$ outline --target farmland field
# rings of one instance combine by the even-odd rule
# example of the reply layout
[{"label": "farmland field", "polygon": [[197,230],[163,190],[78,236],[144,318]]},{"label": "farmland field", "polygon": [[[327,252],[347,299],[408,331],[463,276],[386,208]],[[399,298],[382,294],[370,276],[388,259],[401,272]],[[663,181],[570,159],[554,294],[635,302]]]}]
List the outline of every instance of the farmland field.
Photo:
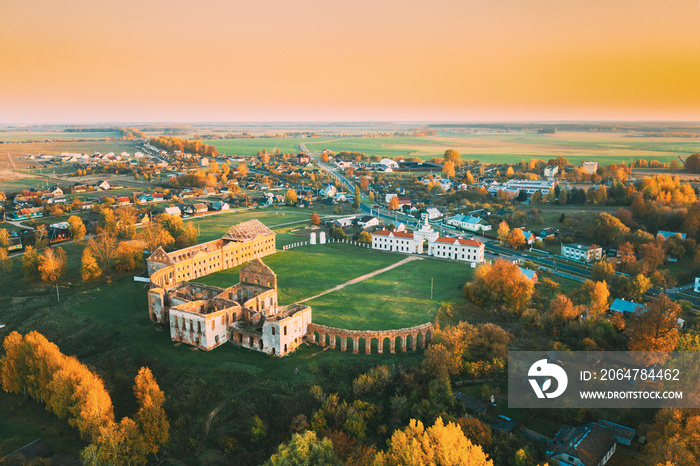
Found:
[{"label": "farmland field", "polygon": [[98,152],[105,153],[113,152],[119,154],[122,152],[127,152],[133,154],[136,150],[136,144],[131,141],[108,141],[96,139],[88,141],[67,140],[62,141],[24,143],[10,143],[0,144],[0,165],[5,165],[3,159],[7,152],[22,155],[22,154],[33,155],[43,154],[52,155],[60,155],[65,152],[72,153],[85,153],[90,154]]},{"label": "farmland field", "polygon": [[299,144],[311,141],[318,142],[327,140],[331,138],[255,138],[251,139],[235,139],[213,140],[205,140],[202,142],[216,147],[219,152],[230,155],[235,155],[252,156],[265,149],[269,152],[273,152],[277,148],[283,153],[297,153],[299,150]]},{"label": "farmland field", "polygon": [[121,133],[117,131],[83,131],[75,132],[53,131],[0,131],[0,142],[18,142],[37,141],[41,142],[49,140],[67,140],[88,139],[103,140],[107,137],[112,138],[121,138]]},{"label": "farmland field", "polygon": [[579,164],[583,160],[595,160],[602,164],[629,162],[630,158],[639,159],[658,160],[667,162],[679,156],[683,157],[700,151],[700,139],[686,138],[627,137],[622,134],[612,133],[564,132],[553,134],[537,134],[533,133],[515,134],[460,134],[444,132],[437,136],[416,138],[408,137],[362,138],[338,138],[331,140],[312,140],[304,141],[308,149],[315,151],[330,149],[336,152],[343,150],[361,152],[368,155],[418,157],[425,160],[442,156],[445,150],[451,148],[458,150],[464,159],[474,159],[489,163],[515,163],[523,159],[540,158],[545,160],[559,156],[567,157],[573,164]]}]

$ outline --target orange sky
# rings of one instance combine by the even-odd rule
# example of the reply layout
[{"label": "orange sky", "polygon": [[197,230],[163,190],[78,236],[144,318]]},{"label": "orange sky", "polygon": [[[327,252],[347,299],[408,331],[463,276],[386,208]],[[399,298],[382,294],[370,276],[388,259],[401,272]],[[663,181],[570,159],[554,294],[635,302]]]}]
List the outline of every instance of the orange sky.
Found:
[{"label": "orange sky", "polygon": [[157,121],[364,120],[554,120],[635,119],[700,120],[700,2],[696,0],[461,0],[429,1],[358,0],[351,2],[299,0],[218,1],[208,0],[90,1],[2,0],[0,8],[0,123]]}]

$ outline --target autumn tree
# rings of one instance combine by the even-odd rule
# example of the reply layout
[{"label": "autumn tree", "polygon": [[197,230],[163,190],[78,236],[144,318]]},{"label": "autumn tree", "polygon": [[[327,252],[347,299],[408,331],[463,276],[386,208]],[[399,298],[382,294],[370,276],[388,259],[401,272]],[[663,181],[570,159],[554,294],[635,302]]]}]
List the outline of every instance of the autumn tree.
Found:
[{"label": "autumn tree", "polygon": [[83,251],[81,262],[81,276],[84,281],[92,280],[101,276],[102,272],[96,260],[89,247],[86,247]]},{"label": "autumn tree", "polygon": [[598,243],[609,245],[617,245],[624,236],[630,233],[630,229],[626,226],[616,217],[604,212],[603,212],[594,218],[591,232],[594,240]]},{"label": "autumn tree", "polygon": [[378,454],[375,459],[375,465],[382,466],[402,466],[407,464],[452,466],[467,465],[492,466],[493,463],[484,452],[481,446],[473,444],[464,434],[460,426],[451,422],[445,425],[439,416],[432,427],[425,429],[422,422],[412,419],[406,429],[394,431],[388,443],[388,449]]},{"label": "autumn tree", "polygon": [[388,207],[389,209],[394,211],[399,209],[399,199],[397,195],[394,195],[394,196],[390,198],[389,206]]},{"label": "autumn tree", "polygon": [[289,189],[285,194],[284,198],[284,202],[289,206],[293,206],[297,204],[298,198],[296,191],[292,189]]},{"label": "autumn tree", "polygon": [[452,161],[446,161],[443,166],[442,171],[442,173],[445,177],[450,178],[454,178],[455,174],[455,163]]},{"label": "autumn tree", "polygon": [[109,277],[110,275],[110,269],[115,258],[116,258],[116,254],[118,243],[115,237],[109,234],[103,234],[88,240],[88,247],[92,255],[95,259],[100,268],[102,275]]},{"label": "autumn tree", "polygon": [[[628,334],[628,350],[633,351],[660,352],[675,351],[678,341],[677,321],[681,313],[680,306],[665,294],[660,294],[652,301],[648,303],[644,312],[636,312],[625,327]],[[663,362],[663,354],[657,354],[649,353],[645,358],[645,363]]]},{"label": "autumn tree", "polygon": [[123,241],[118,244],[115,255],[115,269],[120,272],[127,272],[135,269],[143,264],[143,248],[138,243],[127,241]]},{"label": "autumn tree", "polygon": [[502,245],[503,244],[507,244],[510,233],[510,228],[507,222],[506,221],[502,221],[499,225],[497,232],[497,234],[498,238]]},{"label": "autumn tree", "polygon": [[113,210],[110,208],[100,208],[98,215],[98,226],[101,231],[111,234],[116,234],[117,230],[117,220]]},{"label": "autumn tree", "polygon": [[508,178],[512,178],[515,174],[514,170],[512,166],[508,166],[508,167],[506,171],[506,177]]},{"label": "autumn tree", "polygon": [[24,253],[22,257],[22,268],[24,276],[26,280],[31,281],[37,280],[40,276],[39,265],[40,265],[40,261],[38,253],[32,246],[26,246]]},{"label": "autumn tree", "polygon": [[244,163],[242,163],[237,166],[237,173],[240,177],[244,177],[248,175],[249,170],[246,164]]},{"label": "autumn tree", "polygon": [[0,248],[8,248],[9,246],[10,236],[7,230],[5,229],[0,229]]},{"label": "autumn tree", "polygon": [[[512,248],[520,248],[526,244],[526,240],[523,231],[519,228],[515,228],[508,234],[506,242]],[[499,229],[500,231],[500,226]]]},{"label": "autumn tree", "polygon": [[169,437],[169,423],[163,407],[165,399],[163,392],[159,387],[149,368],[142,367],[135,379],[134,391],[139,407],[134,419],[137,428],[141,435],[141,439],[145,444],[147,453],[157,453],[160,449],[167,441]]},{"label": "autumn tree", "polygon": [[604,281],[597,281],[595,282],[591,282],[589,293],[590,304],[589,305],[589,317],[594,318],[598,318],[604,314],[608,310],[609,306],[608,300],[610,294],[607,283]]},{"label": "autumn tree", "polygon": [[135,235],[137,219],[136,213],[132,207],[128,206],[122,206],[115,209],[114,213],[116,221],[116,227],[117,235],[122,238],[130,239]]},{"label": "autumn tree", "polygon": [[180,249],[191,246],[196,244],[199,234],[197,230],[192,222],[188,222],[184,227],[182,231],[175,240],[175,246]]},{"label": "autumn tree", "polygon": [[594,281],[608,281],[615,277],[615,264],[609,261],[603,260],[595,263],[592,269],[591,276]]},{"label": "autumn tree", "polygon": [[422,365],[425,370],[434,377],[442,381],[448,381],[450,375],[454,375],[459,373],[462,367],[461,352],[456,352],[447,348],[446,344],[440,343],[435,343],[428,346],[425,353]]},{"label": "autumn tree", "polygon": [[370,233],[365,231],[363,231],[359,233],[358,241],[365,244],[369,244],[372,242],[372,238]]},{"label": "autumn tree", "polygon": [[69,217],[67,221],[69,225],[69,231],[71,236],[75,241],[79,241],[83,239],[87,233],[86,228],[81,218],[74,215]]},{"label": "autumn tree", "polygon": [[137,236],[138,239],[146,243],[147,250],[153,252],[159,247],[167,248],[174,244],[175,241],[171,234],[159,223],[152,223],[140,230]]},{"label": "autumn tree", "polygon": [[659,410],[656,414],[654,423],[648,431],[648,442],[644,450],[644,459],[646,464],[653,464],[661,466],[694,466],[700,463],[700,451],[698,447],[700,440],[697,427],[700,426],[700,415],[696,409],[673,409],[667,408]]},{"label": "autumn tree", "polygon": [[481,305],[504,306],[514,311],[522,311],[530,300],[534,291],[534,285],[531,280],[524,276],[517,265],[504,260],[498,260],[492,264],[483,264],[477,268],[473,281],[465,286],[465,295],[476,304]]},{"label": "autumn tree", "polygon": [[583,306],[575,306],[571,300],[563,294],[559,294],[551,301],[547,316],[556,321],[565,322],[579,318],[583,310]]},{"label": "autumn tree", "polygon": [[637,301],[641,301],[645,293],[650,289],[652,285],[650,279],[644,275],[640,273],[635,276],[627,282],[624,290],[629,297],[633,300]]},{"label": "autumn tree", "polygon": [[59,247],[55,251],[51,248],[47,248],[39,258],[39,264],[38,268],[41,275],[42,280],[56,285],[61,276],[65,273],[67,261],[66,259],[66,255],[63,249]]},{"label": "autumn tree", "polygon": [[277,452],[264,464],[267,466],[289,466],[300,465],[339,466],[342,464],[335,454],[332,441],[328,438],[318,439],[314,431],[305,431],[303,434],[295,433],[289,442],[279,445]]},{"label": "autumn tree", "polygon": [[473,175],[472,174],[469,170],[467,170],[464,179],[463,177],[463,182],[467,184],[468,185],[470,185],[474,184],[475,180]]},{"label": "autumn tree", "polygon": [[311,224],[315,226],[316,226],[320,225],[321,221],[320,218],[316,212],[313,212],[310,218]]},{"label": "autumn tree", "polygon": [[459,168],[463,163],[459,152],[453,149],[447,149],[444,154],[443,158],[445,163],[449,162],[453,162],[455,168]]},{"label": "autumn tree", "polygon": [[13,262],[11,257],[10,259],[7,249],[3,248],[0,248],[0,269],[1,269],[5,272],[10,272],[12,268]]}]

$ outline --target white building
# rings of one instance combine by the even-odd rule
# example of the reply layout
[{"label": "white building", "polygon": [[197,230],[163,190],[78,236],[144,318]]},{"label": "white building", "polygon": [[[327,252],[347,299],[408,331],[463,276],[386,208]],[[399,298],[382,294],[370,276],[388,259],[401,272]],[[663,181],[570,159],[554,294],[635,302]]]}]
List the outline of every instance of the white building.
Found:
[{"label": "white building", "polygon": [[433,220],[439,218],[443,216],[441,212],[436,208],[429,208],[427,209],[426,210],[426,214],[429,220]]},{"label": "white building", "polygon": [[600,260],[602,256],[602,248],[597,246],[587,246],[579,244],[573,244],[563,245],[562,243],[561,251],[561,255],[566,258],[579,261],[590,262],[596,260]]},{"label": "white building", "polygon": [[381,230],[372,233],[372,249],[396,252],[413,253],[417,253],[417,246],[412,233],[395,231]]},{"label": "white building", "polygon": [[533,194],[534,192],[539,191],[544,195],[548,194],[550,190],[554,188],[559,183],[555,180],[524,180],[514,179],[508,181],[502,185],[495,184],[488,188],[489,193],[493,194],[497,194],[498,190],[504,190],[508,191],[513,190],[524,190],[529,195]]},{"label": "white building", "polygon": [[480,263],[484,261],[484,251],[485,247],[483,243],[472,239],[442,237],[429,244],[429,249],[428,254],[433,256],[467,262],[473,262]]},{"label": "white building", "polygon": [[558,165],[549,165],[545,167],[544,172],[544,176],[547,177],[554,177],[559,171],[559,169]]},{"label": "white building", "polygon": [[587,174],[596,174],[598,166],[598,163],[594,161],[583,161],[582,164],[582,171]]},{"label": "white building", "polygon": [[363,228],[367,228],[380,225],[379,224],[379,220],[375,217],[370,215],[366,215],[358,219],[357,224]]},{"label": "white building", "polygon": [[462,214],[457,214],[446,221],[447,224],[455,227],[466,230],[475,232],[484,231],[488,231],[492,229],[491,225],[487,224],[484,220],[478,217],[461,215]]},{"label": "white building", "polygon": [[386,168],[395,169],[399,168],[399,164],[397,162],[387,158],[384,158],[378,163]]}]

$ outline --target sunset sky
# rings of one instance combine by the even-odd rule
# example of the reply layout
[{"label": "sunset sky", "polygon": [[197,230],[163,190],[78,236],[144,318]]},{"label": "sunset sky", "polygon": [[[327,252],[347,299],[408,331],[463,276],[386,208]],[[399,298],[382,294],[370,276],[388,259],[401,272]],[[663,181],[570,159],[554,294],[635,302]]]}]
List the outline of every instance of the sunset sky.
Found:
[{"label": "sunset sky", "polygon": [[212,0],[87,1],[1,0],[0,5],[0,124],[105,122],[418,120],[425,121],[550,120],[700,120],[700,2],[696,0],[465,0],[431,1],[356,0],[352,2],[303,0],[216,1]]}]

